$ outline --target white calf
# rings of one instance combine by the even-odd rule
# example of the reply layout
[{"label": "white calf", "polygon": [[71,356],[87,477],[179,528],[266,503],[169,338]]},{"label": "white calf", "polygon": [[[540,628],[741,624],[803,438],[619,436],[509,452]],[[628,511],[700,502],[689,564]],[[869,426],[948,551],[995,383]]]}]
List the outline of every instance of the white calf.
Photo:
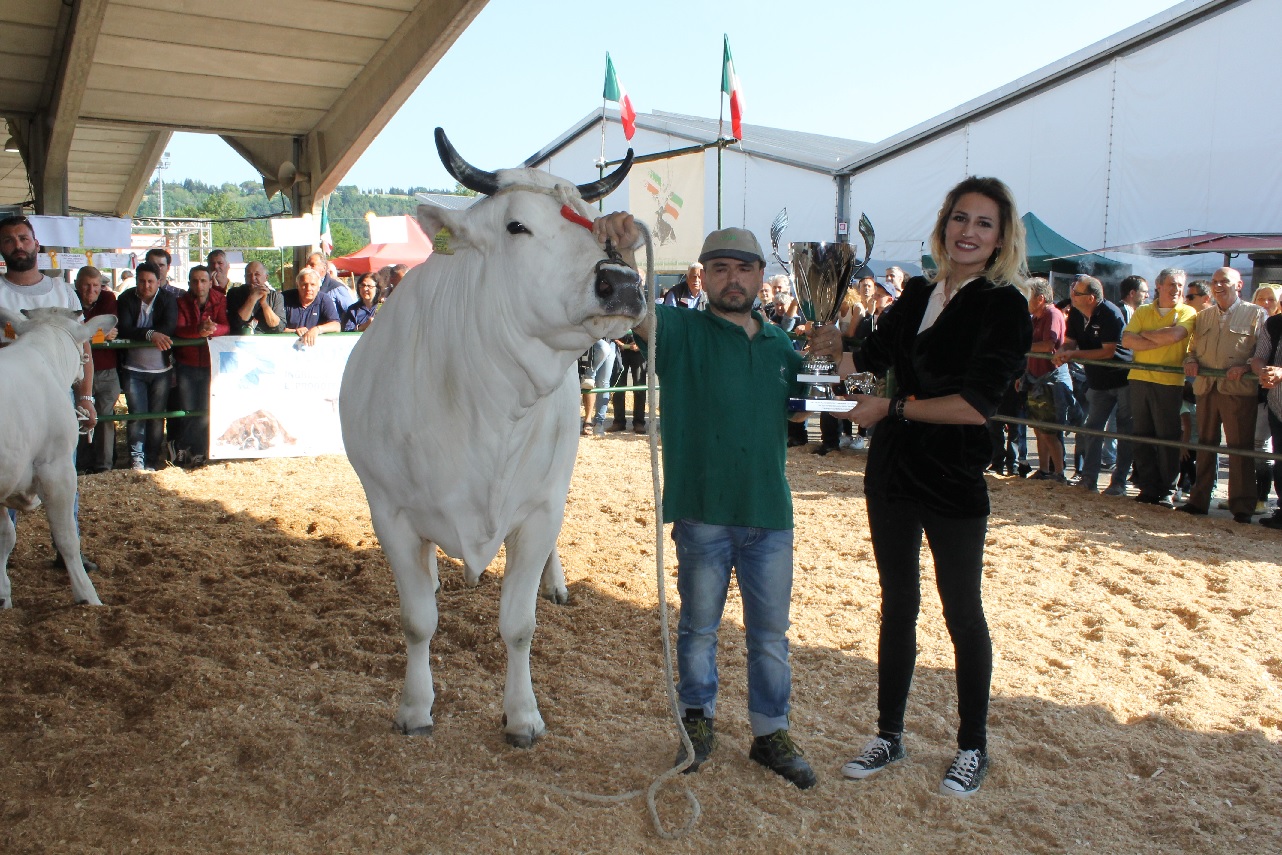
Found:
[{"label": "white calf", "polygon": [[[114,315],[103,315],[81,325],[74,310],[62,308],[25,309],[21,316],[0,308],[0,326],[11,325],[18,341],[0,350],[0,458],[0,505],[26,512],[44,503],[54,543],[68,570],[75,603],[102,605],[83,567],[74,510],[77,487],[73,455],[77,442],[78,428],[69,390],[83,375],[83,344],[99,330],[109,330],[117,323]],[[8,559],[16,542],[16,532],[8,513],[0,508],[0,608],[12,608],[11,585],[7,572]]]}]

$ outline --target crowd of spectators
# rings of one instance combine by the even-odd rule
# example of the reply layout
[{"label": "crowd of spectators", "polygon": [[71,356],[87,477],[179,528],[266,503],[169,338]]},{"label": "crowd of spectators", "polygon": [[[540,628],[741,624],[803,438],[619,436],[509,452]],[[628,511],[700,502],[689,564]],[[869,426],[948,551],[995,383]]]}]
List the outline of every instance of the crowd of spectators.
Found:
[{"label": "crowd of spectators", "polygon": [[[1091,275],[1078,275],[1071,281],[1068,298],[1056,303],[1050,281],[1034,276],[1023,283],[1035,332],[1027,370],[1008,392],[990,426],[993,449],[990,473],[1050,481],[1112,496],[1133,495],[1138,502],[1205,514],[1218,480],[1220,456],[1124,439],[1129,436],[1215,445],[1269,452],[1282,446],[1277,434],[1282,418],[1282,380],[1282,319],[1267,327],[1267,318],[1280,318],[1278,285],[1260,284],[1249,302],[1240,298],[1242,279],[1237,270],[1225,267],[1208,280],[1188,281],[1184,271],[1172,268],[1161,271],[1152,290],[1144,276],[1128,276],[1119,283],[1116,303],[1105,298],[1104,284]],[[608,401],[593,389],[645,384],[645,354],[629,336],[613,341],[599,340],[581,362],[584,393],[583,435],[627,431],[626,392],[614,392],[614,419],[605,427]],[[1238,521],[1282,528],[1282,510],[1269,514],[1269,492],[1282,493],[1282,469],[1268,460],[1228,455],[1228,493],[1218,501]],[[903,270],[891,266],[880,280],[865,268],[842,302],[836,323],[850,350],[856,350],[893,306],[907,277]],[[765,280],[756,305],[763,318],[791,333],[805,333],[806,325],[786,274]],[[843,449],[863,451],[871,440],[868,430],[822,413],[816,455]],[[663,304],[703,311],[702,267],[695,265],[660,299]],[[1036,430],[1036,467],[1029,460],[1025,426],[1000,421],[1004,415],[1057,425]],[[790,423],[789,446],[813,445],[806,423]],[[631,421],[635,431],[644,432],[644,392],[635,393]],[[893,395],[894,377],[881,379],[879,394]],[[1097,436],[1085,431],[1106,431],[1117,436]],[[1065,435],[1074,434],[1069,455]]]},{"label": "crowd of spectators", "polygon": [[[196,412],[206,415],[128,421],[126,430],[131,469],[150,472],[170,462],[187,468],[204,464],[209,448],[208,406],[211,370],[208,348],[182,342],[228,335],[293,334],[301,348],[314,345],[319,335],[339,331],[364,331],[373,323],[380,307],[409,269],[401,264],[359,277],[354,290],[344,283],[324,256],[314,252],[295,278],[295,288],[282,292],[272,285],[266,266],[255,260],[244,266],[244,284],[232,282],[226,252],[217,248],[208,253],[203,264],[191,268],[185,290],[170,282],[171,254],[163,248],[149,249],[142,264],[120,275],[115,293],[110,276],[90,265],[79,269],[74,285],[86,318],[115,313],[118,325],[103,340],[145,342],[154,346],[122,349],[97,348],[93,350],[95,407],[100,417],[113,415],[122,391],[130,413]],[[104,472],[115,467],[116,422],[102,418],[92,440],[82,441],[77,464],[81,472]]]},{"label": "crowd of spectators", "polygon": [[[1162,270],[1152,289],[1142,276],[1129,276],[1120,283],[1117,303],[1109,301],[1099,280],[1084,274],[1073,279],[1068,299],[1056,304],[1050,282],[1035,276],[1024,283],[1035,335],[1027,373],[1009,391],[990,427],[994,445],[990,473],[1048,480],[1096,492],[1102,474],[1111,472],[1104,494],[1124,497],[1133,486],[1139,502],[1204,514],[1210,509],[1219,470],[1218,456],[1085,433],[1075,436],[1071,458],[1066,452],[1065,435],[1077,427],[1135,437],[1199,442],[1267,452],[1280,446],[1282,366],[1277,347],[1282,338],[1278,286],[1259,285],[1250,302],[1240,299],[1241,274],[1226,266],[1207,281],[1191,281],[1177,268]],[[190,274],[187,290],[169,282],[170,254],[153,248],[136,270],[120,277],[121,293],[113,293],[110,278],[91,266],[80,269],[74,284],[87,317],[115,313],[121,320],[108,338],[150,342],[154,348],[94,351],[96,408],[100,416],[110,415],[122,390],[132,412],[207,409],[210,372],[207,348],[173,345],[173,340],[256,334],[294,334],[305,347],[327,332],[366,330],[408,269],[402,264],[358,277],[354,290],[337,277],[322,254],[312,254],[287,293],[274,288],[261,261],[246,265],[243,284],[230,282],[226,253],[214,249]],[[629,333],[616,340],[598,340],[579,363],[584,395],[584,435],[646,430],[645,390],[607,394],[597,389],[645,385],[646,348]],[[161,420],[131,421],[126,429],[131,467],[147,471],[170,459],[181,465],[201,465],[209,447],[209,419],[199,416],[173,421],[167,444]],[[841,304],[836,325],[854,350],[892,308],[908,276],[893,266],[879,279],[865,268]],[[1282,466],[1229,454],[1228,494],[1218,504],[1244,523],[1267,513],[1269,492],[1282,489]],[[788,275],[765,280],[755,306],[765,320],[799,336],[807,329]],[[865,429],[823,413],[815,453],[865,449],[871,438]],[[92,442],[81,444],[81,471],[100,472],[114,467],[115,423],[104,419]],[[664,305],[706,310],[702,266],[696,263],[660,300]],[[1060,425],[1064,430],[1035,429],[1037,468],[1030,464],[1024,427],[999,421],[1004,414]],[[789,446],[811,444],[806,423],[790,423]],[[1282,511],[1260,521],[1263,525],[1282,528]],[[894,394],[894,376],[881,379],[881,393]]]}]

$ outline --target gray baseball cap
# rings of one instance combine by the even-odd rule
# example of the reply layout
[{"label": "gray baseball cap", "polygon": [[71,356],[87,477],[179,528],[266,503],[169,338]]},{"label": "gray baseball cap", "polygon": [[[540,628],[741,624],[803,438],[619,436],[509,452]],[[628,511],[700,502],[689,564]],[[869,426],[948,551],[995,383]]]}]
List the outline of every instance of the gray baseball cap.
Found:
[{"label": "gray baseball cap", "polygon": [[738,260],[758,263],[764,266],[765,260],[759,243],[753,233],[745,229],[732,227],[715,231],[709,234],[705,240],[698,260],[702,263],[719,258],[730,258]]}]

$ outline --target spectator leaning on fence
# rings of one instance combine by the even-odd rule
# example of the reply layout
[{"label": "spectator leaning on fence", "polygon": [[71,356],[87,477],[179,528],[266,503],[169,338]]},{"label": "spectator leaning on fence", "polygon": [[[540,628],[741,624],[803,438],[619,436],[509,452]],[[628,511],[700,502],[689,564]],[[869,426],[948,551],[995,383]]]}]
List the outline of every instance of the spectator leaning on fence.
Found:
[{"label": "spectator leaning on fence", "polygon": [[296,289],[285,294],[284,306],[285,332],[296,334],[305,346],[314,345],[319,334],[339,331],[341,327],[339,310],[331,297],[320,292],[321,284],[319,275],[311,268],[304,268],[296,277]]},{"label": "spectator leaning on fence", "polygon": [[[1080,274],[1069,288],[1073,307],[1068,319],[1067,336],[1063,348],[1056,353],[1053,361],[1058,367],[1074,360],[1119,360],[1118,367],[1086,365],[1088,411],[1084,427],[1101,431],[1115,413],[1118,432],[1129,434],[1133,428],[1126,366],[1121,361],[1129,362],[1130,353],[1120,346],[1125,322],[1121,310],[1105,300],[1102,285],[1097,278]],[[1077,485],[1089,491],[1096,492],[1101,466],[1102,436],[1086,436],[1083,466]],[[1123,495],[1132,457],[1130,442],[1118,441],[1115,471],[1107,492],[1111,495]]]},{"label": "spectator leaning on fence", "polygon": [[[1197,425],[1199,441],[1205,444],[1219,444],[1222,425],[1227,448],[1250,449],[1254,441],[1258,383],[1247,377],[1248,363],[1264,330],[1265,309],[1240,299],[1241,277],[1237,270],[1223,266],[1214,273],[1211,282],[1213,303],[1196,316],[1191,348],[1184,360],[1185,375],[1193,377],[1197,406]],[[1253,461],[1246,457],[1229,455],[1229,508],[1236,522],[1249,524],[1256,504]],[[1201,454],[1198,459],[1196,480],[1187,502],[1180,509],[1193,514],[1206,514],[1218,473],[1217,454]],[[1226,376],[1214,377],[1201,375],[1201,369],[1223,370]]]},{"label": "spectator leaning on fence", "polygon": [[[136,267],[136,286],[118,298],[118,327],[122,339],[151,343],[152,347],[130,348],[123,353],[122,380],[130,414],[164,412],[171,384],[170,351],[177,324],[177,303],[173,296],[160,289],[159,269],[148,261]],[[127,430],[132,470],[151,471],[163,465],[164,435],[164,419],[130,420]]]},{"label": "spectator leaning on fence", "polygon": [[[230,332],[224,296],[212,288],[212,280],[208,268],[197,266],[190,271],[188,290],[178,301],[178,316],[177,337],[187,339],[208,338],[226,335]],[[208,346],[203,345],[174,348],[181,409],[188,411],[209,410],[210,358]],[[204,463],[209,447],[209,416],[186,416],[182,435],[179,439],[176,460],[179,466],[198,466]]]},{"label": "spectator leaning on fence", "polygon": [[374,318],[378,308],[379,287],[376,276],[370,272],[361,276],[357,283],[357,301],[345,310],[342,314],[342,331],[347,332],[366,330]]},{"label": "spectator leaning on fence", "polygon": [[[1184,381],[1182,369],[1196,315],[1195,311],[1183,302],[1186,274],[1182,269],[1169,268],[1161,271],[1156,279],[1156,299],[1138,308],[1124,330],[1122,345],[1132,351],[1134,368],[1128,373],[1133,419],[1133,437],[1176,440],[1180,438],[1180,410]],[[1139,490],[1137,502],[1172,507],[1170,499],[1178,474],[1180,453],[1178,448],[1152,445],[1141,441],[1134,444],[1135,481]],[[1179,373],[1150,370],[1143,366],[1159,366],[1181,369]]]},{"label": "spectator leaning on fence", "polygon": [[[117,367],[117,352],[104,348],[92,349],[94,410],[99,418],[91,441],[82,436],[77,457],[78,468],[91,473],[109,472],[114,466],[115,440],[115,421],[108,417],[114,415],[114,408],[121,393],[121,389]],[[110,290],[102,287],[102,276],[96,267],[88,266],[79,269],[74,285],[86,320],[103,315],[117,314],[117,298]],[[113,328],[103,337],[105,341],[115,340],[119,329]]]},{"label": "spectator leaning on fence", "polygon": [[259,333],[281,333],[285,331],[285,316],[284,295],[272,287],[268,279],[266,268],[261,262],[252,261],[245,267],[246,284],[233,286],[228,292],[226,301],[227,313],[232,335],[243,335]]}]

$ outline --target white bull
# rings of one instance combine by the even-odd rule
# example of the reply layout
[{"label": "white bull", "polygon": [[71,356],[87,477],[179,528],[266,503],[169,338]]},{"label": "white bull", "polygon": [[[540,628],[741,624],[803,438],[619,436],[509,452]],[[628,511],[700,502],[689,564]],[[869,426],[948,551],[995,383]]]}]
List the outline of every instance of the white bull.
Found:
[{"label": "white bull", "polygon": [[393,570],[400,597],[402,625],[407,641],[407,673],[396,722],[406,734],[430,734],[434,696],[428,648],[438,623],[436,547],[463,561],[466,583],[475,585],[502,545],[507,546],[498,624],[508,656],[504,701],[504,731],[510,744],[527,747],[545,730],[532,687],[529,660],[538,591],[558,603],[569,597],[556,547],[577,446],[579,386],[574,362],[598,337],[617,337],[645,314],[637,273],[604,253],[587,226],[596,213],[586,202],[607,195],[626,175],[631,156],[615,174],[580,188],[530,168],[482,172],[464,162],[437,128],[437,150],[457,181],[488,196],[463,213],[421,205],[417,217],[428,236],[447,229],[449,248],[409,272],[353,350],[341,385],[340,410],[346,452],[365,489],[376,533]]},{"label": "white bull", "polygon": [[[18,340],[0,351],[0,452],[0,505],[25,512],[44,504],[55,547],[67,566],[75,603],[102,605],[83,567],[74,509],[77,486],[73,456],[79,435],[69,388],[83,376],[83,344],[97,332],[110,330],[116,323],[115,316],[103,314],[82,325],[75,310],[63,308],[25,309],[21,316],[0,308],[0,326],[11,326]],[[0,607],[12,608],[11,586],[6,564],[16,543],[16,532],[8,513],[0,509]]]}]

